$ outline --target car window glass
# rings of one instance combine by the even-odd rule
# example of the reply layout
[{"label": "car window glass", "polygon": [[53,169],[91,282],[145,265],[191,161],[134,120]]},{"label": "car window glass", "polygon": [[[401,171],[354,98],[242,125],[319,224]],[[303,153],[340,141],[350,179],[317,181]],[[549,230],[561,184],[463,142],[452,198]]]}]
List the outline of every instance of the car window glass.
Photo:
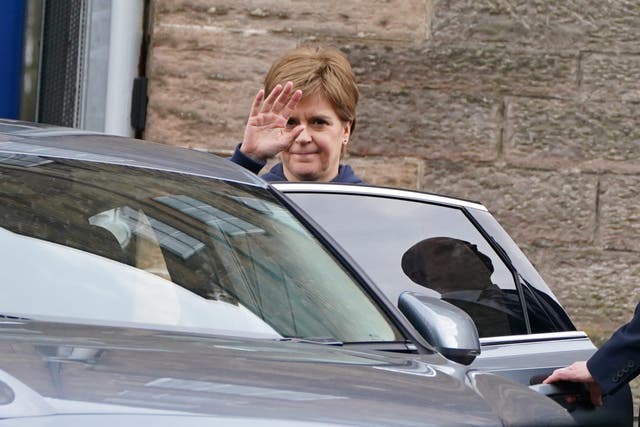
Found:
[{"label": "car window glass", "polygon": [[471,210],[471,214],[494,240],[508,252],[511,260],[520,275],[524,285],[523,289],[531,326],[532,333],[544,333],[558,331],[572,331],[576,329],[566,312],[558,302],[548,286],[519,247],[491,214],[485,211]]},{"label": "car window glass", "polygon": [[34,316],[55,316],[112,321],[173,325],[301,338],[330,338],[345,342],[402,340],[398,331],[363,290],[294,217],[265,189],[180,174],[71,160],[54,160],[32,156],[19,164],[0,161],[0,245],[5,253],[0,261],[4,275],[0,312]]},{"label": "car window glass", "polygon": [[527,333],[520,301],[511,272],[486,240],[461,209],[419,202],[379,197],[339,194],[291,193],[290,197],[304,209],[341,244],[395,304],[401,292],[408,290],[436,295],[468,312],[474,320],[481,337]]}]

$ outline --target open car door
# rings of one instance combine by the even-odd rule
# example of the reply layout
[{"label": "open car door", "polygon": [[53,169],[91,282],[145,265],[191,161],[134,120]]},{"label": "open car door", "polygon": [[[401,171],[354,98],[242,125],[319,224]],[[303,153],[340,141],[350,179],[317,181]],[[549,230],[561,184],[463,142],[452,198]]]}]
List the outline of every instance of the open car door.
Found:
[{"label": "open car door", "polygon": [[[579,360],[586,360],[596,349],[586,334],[577,330],[547,285],[520,249],[484,206],[478,203],[414,191],[355,185],[303,183],[279,183],[274,185],[324,229],[348,254],[393,304],[397,305],[400,295],[407,291],[438,297],[464,310],[473,320],[480,336],[481,353],[470,365],[473,369],[500,374],[545,394],[567,407],[580,425],[631,425],[633,421],[631,393],[628,387],[605,399],[604,407],[595,408],[590,404],[587,389],[575,384],[565,390],[540,384],[553,370]],[[565,394],[578,395],[578,401],[570,406],[565,403]]]}]

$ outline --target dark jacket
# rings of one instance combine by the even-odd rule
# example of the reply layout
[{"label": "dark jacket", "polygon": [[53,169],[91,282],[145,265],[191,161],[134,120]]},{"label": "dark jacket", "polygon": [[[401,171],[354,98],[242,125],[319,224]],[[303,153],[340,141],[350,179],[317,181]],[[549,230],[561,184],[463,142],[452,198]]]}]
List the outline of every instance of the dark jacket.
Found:
[{"label": "dark jacket", "polygon": [[[250,158],[240,151],[240,145],[237,145],[230,160],[235,163],[256,174],[265,166],[266,162],[259,162]],[[335,178],[329,182],[340,183],[365,184],[354,172],[350,165],[340,164],[338,174]],[[284,175],[282,163],[278,163],[271,168],[268,172],[261,176],[265,180],[271,182],[284,182],[288,181]]]},{"label": "dark jacket", "polygon": [[631,321],[616,331],[612,336],[587,362],[587,367],[592,376],[601,388],[604,394],[612,394],[640,374],[640,304],[637,305],[634,316]]}]

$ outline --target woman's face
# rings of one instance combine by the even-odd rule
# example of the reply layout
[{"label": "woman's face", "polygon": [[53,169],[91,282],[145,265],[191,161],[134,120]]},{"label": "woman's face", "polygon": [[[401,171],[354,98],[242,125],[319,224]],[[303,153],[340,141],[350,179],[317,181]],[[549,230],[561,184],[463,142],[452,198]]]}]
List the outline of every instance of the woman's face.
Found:
[{"label": "woman's face", "polygon": [[296,107],[287,124],[288,129],[292,130],[302,125],[302,131],[288,148],[281,153],[285,177],[290,181],[317,181],[328,182],[337,176],[342,147],[348,140],[350,132],[351,123],[342,121],[338,116],[329,102],[322,95],[315,95],[301,100]]}]

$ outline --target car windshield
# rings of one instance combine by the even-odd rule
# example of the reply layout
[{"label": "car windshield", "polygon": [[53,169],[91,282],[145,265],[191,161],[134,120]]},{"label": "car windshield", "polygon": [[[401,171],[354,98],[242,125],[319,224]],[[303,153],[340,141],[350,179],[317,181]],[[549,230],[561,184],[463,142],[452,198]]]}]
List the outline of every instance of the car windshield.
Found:
[{"label": "car windshield", "polygon": [[266,189],[222,180],[154,170],[74,160],[0,154],[0,264],[3,274],[1,285],[0,314],[34,318],[133,325],[160,325],[208,330],[235,335],[279,338],[332,339],[344,342],[399,341],[402,336],[366,293],[301,224]]}]

